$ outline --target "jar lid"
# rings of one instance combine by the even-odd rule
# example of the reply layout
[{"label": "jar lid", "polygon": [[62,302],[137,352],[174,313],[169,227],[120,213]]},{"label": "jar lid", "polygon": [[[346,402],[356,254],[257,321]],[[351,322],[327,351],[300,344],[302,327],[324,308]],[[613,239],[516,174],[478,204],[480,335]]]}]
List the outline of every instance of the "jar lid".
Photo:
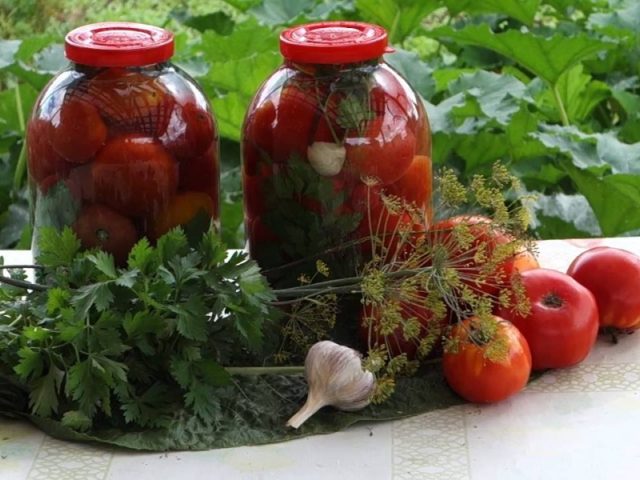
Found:
[{"label": "jar lid", "polygon": [[174,53],[174,37],[172,32],[158,27],[143,24],[124,22],[105,22],[86,25],[75,29],[68,33],[65,39],[65,54],[69,60],[80,64],[98,67],[126,67],[150,65],[167,61]]},{"label": "jar lid", "polygon": [[290,28],[282,32],[280,36],[280,51],[285,58],[299,63],[336,64],[353,63],[377,58],[392,50],[388,48],[388,36],[385,29],[377,25],[360,22],[337,21],[333,22],[322,22],[306,24]]}]

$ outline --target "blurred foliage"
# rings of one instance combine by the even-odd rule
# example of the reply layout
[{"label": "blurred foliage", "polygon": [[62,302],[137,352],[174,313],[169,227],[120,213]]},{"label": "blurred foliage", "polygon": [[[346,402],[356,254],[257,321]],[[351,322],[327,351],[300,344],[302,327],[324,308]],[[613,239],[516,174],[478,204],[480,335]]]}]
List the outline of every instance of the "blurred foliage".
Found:
[{"label": "blurred foliage", "polygon": [[533,211],[534,233],[541,238],[631,234],[640,232],[640,5],[636,0],[215,0],[115,1],[102,0],[0,0],[0,49],[0,248],[29,246],[23,148],[24,125],[38,92],[64,63],[61,44],[65,32],[80,24],[101,20],[130,20],[166,26],[178,34],[175,62],[196,78],[211,100],[223,139],[222,214],[225,241],[235,247],[243,244],[238,141],[244,114],[254,92],[281,61],[278,51],[278,31],[291,24],[328,19],[354,19],[376,22],[386,27],[396,51],[386,59],[403,74],[424,98],[434,133],[434,163],[453,167],[467,180],[477,173],[484,173],[500,158],[538,198]]}]

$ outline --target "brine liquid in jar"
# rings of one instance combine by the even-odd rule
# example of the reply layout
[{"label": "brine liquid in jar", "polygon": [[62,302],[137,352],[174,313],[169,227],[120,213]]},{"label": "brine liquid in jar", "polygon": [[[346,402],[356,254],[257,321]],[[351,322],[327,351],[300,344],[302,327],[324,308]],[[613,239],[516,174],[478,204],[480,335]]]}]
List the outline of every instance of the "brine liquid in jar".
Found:
[{"label": "brine liquid in jar", "polygon": [[28,125],[27,137],[28,167],[34,230],[33,247],[36,254],[41,229],[71,227],[85,248],[100,248],[112,254],[119,265],[124,263],[132,246],[144,236],[153,242],[174,227],[183,226],[190,234],[202,233],[218,224],[219,186],[218,139],[215,123],[206,97],[193,79],[170,62],[174,49],[173,35],[166,30],[146,25],[126,23],[102,23],[81,27],[67,34],[65,51],[71,65],[53,78],[40,95]]},{"label": "brine liquid in jar", "polygon": [[264,83],[256,95],[245,118],[242,135],[242,146],[245,223],[249,251],[276,285],[294,284],[301,273],[313,272],[316,259],[325,261],[334,275],[351,275],[374,255],[393,258],[403,254],[414,238],[424,232],[431,219],[432,164],[430,128],[422,102],[404,78],[384,61],[383,55],[387,50],[387,33],[382,27],[356,22],[326,22],[295,27],[283,32],[279,41],[285,62]]}]

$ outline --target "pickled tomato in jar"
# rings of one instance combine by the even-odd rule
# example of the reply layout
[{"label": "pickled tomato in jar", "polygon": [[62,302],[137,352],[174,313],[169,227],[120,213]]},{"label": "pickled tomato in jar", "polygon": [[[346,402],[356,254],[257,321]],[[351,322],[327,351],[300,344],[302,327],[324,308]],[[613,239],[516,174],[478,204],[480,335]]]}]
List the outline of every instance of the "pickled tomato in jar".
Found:
[{"label": "pickled tomato in jar", "polygon": [[209,229],[218,227],[219,197],[219,149],[216,125],[205,95],[192,78],[170,62],[174,49],[173,33],[160,28],[134,23],[100,23],[80,27],[66,35],[65,50],[70,66],[55,76],[40,94],[27,128],[27,158],[34,230],[33,250],[35,254],[41,229],[71,227],[85,248],[100,248],[114,255],[117,264],[124,264],[131,246],[145,236],[152,242],[174,227]]},{"label": "pickled tomato in jar", "polygon": [[335,274],[350,274],[374,255],[395,256],[404,248],[398,237],[409,238],[413,232],[423,232],[431,220],[432,167],[430,129],[423,102],[403,77],[385,62],[383,55],[389,52],[386,31],[379,26],[356,22],[324,22],[293,27],[280,34],[280,49],[285,61],[263,84],[255,96],[245,118],[242,133],[242,156],[245,226],[249,250],[274,284],[293,284],[300,273],[312,271],[316,259],[323,259]]}]

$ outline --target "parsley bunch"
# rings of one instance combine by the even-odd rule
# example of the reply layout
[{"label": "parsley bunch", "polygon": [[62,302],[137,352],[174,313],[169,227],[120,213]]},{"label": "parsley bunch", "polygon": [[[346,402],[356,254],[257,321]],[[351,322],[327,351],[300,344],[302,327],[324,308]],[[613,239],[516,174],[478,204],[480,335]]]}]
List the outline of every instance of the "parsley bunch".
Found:
[{"label": "parsley bunch", "polygon": [[[29,292],[15,286],[2,286],[0,293],[0,379],[23,385],[29,393],[29,408],[36,416],[60,418],[63,424],[77,430],[84,430],[99,424],[114,426],[159,427],[170,421],[174,412],[185,409],[204,420],[214,417],[219,409],[216,390],[232,383],[231,375],[222,365],[240,365],[254,361],[264,345],[263,326],[277,314],[270,306],[274,296],[257,265],[240,252],[228,256],[226,247],[213,232],[205,235],[192,246],[181,229],[170,231],[153,246],[144,238],[131,250],[126,268],[117,268],[112,255],[99,251],[81,252],[80,242],[68,227],[65,231],[44,230],[39,243],[38,282]],[[19,286],[27,278],[23,270],[11,269],[11,276]]]}]

